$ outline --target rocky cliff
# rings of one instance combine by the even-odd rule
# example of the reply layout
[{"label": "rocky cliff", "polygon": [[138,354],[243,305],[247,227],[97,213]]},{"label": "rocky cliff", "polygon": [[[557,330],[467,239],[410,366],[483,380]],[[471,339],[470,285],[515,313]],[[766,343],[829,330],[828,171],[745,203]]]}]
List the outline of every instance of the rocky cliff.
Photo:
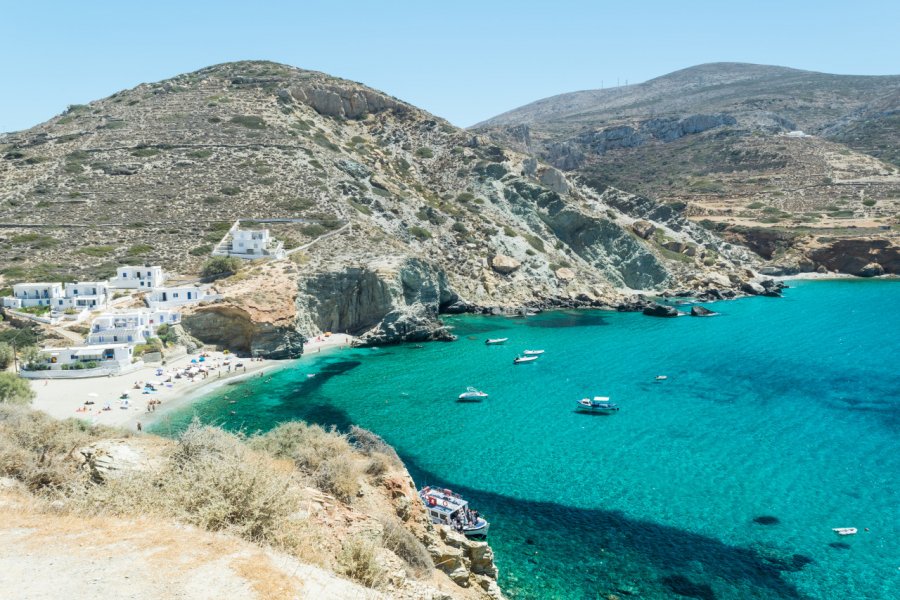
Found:
[{"label": "rocky cliff", "polygon": [[640,84],[611,89],[576,92],[544,99],[495,117],[472,128],[477,133],[531,154],[601,187],[612,186],[658,200],[735,243],[749,243],[776,271],[828,267],[809,254],[818,238],[871,241],[876,245],[895,244],[900,212],[900,143],[900,76],[869,77],[834,75],[768,66],[733,63],[714,63],[681,70]]}]

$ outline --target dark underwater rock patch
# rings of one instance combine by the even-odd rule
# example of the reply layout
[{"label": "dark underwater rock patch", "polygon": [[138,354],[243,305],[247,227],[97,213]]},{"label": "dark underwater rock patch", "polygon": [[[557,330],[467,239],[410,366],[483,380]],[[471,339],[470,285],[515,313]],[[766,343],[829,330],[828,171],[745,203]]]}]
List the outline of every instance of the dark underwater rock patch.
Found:
[{"label": "dark underwater rock patch", "polygon": [[761,515],[754,518],[752,522],[762,525],[771,526],[780,524],[780,521],[777,517],[769,515]]},{"label": "dark underwater rock patch", "polygon": [[663,578],[661,581],[667,588],[675,594],[680,596],[702,600],[715,600],[716,597],[711,587],[706,584],[696,583],[681,575],[674,575]]}]

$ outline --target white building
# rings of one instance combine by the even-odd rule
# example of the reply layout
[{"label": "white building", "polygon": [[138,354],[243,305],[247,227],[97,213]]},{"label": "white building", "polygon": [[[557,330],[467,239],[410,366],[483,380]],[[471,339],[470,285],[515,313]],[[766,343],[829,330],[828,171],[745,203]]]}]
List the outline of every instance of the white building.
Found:
[{"label": "white building", "polygon": [[211,298],[207,288],[201,287],[194,285],[179,286],[156,288],[149,293],[146,298],[146,302],[151,309],[163,309],[200,302],[200,301]]},{"label": "white building", "polygon": [[232,232],[232,242],[227,254],[241,258],[279,257],[284,256],[283,244],[272,238],[268,229],[255,230],[235,228]]},{"label": "white building", "polygon": [[117,276],[109,281],[109,287],[115,289],[128,289],[149,290],[163,285],[165,281],[165,274],[160,266],[122,266],[117,268]]},{"label": "white building", "polygon": [[3,306],[11,308],[18,308],[40,306],[51,306],[55,305],[57,300],[64,298],[63,287],[61,283],[52,283],[41,282],[37,283],[22,283],[13,285],[13,297],[3,297]]},{"label": "white building", "polygon": [[59,310],[64,310],[68,308],[82,309],[86,308],[91,310],[102,309],[106,307],[109,299],[108,288],[108,282],[77,282],[77,283],[65,283],[65,297],[54,302],[53,308]]},{"label": "white building", "polygon": [[157,329],[163,324],[174,325],[180,323],[181,314],[170,310],[162,310],[150,311],[142,309],[139,310],[104,313],[95,318],[91,326],[87,341],[89,345],[116,343],[136,344],[143,343],[148,339],[156,336]]},{"label": "white building", "polygon": [[[116,373],[132,369],[133,345],[122,343],[118,344],[112,344],[81,346],[76,346],[65,348],[47,348],[43,349],[44,358],[43,365],[49,365],[49,371],[72,371],[73,377],[80,371],[86,369],[102,369],[104,373]],[[48,369],[23,371],[23,374],[30,374],[35,377],[39,377]]]}]

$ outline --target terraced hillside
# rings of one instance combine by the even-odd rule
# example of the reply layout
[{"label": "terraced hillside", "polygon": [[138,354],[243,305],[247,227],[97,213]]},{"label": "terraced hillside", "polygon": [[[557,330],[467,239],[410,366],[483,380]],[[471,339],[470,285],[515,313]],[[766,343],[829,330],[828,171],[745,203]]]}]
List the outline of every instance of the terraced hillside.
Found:
[{"label": "terraced hillside", "polygon": [[[476,126],[475,130],[540,157],[565,170],[577,174],[596,187],[611,185],[661,200],[679,208],[693,220],[702,221],[730,239],[748,241],[763,257],[805,269],[817,266],[811,255],[837,240],[867,238],[894,239],[900,205],[900,163],[895,150],[900,146],[900,77],[839,76],[760,65],[717,63],[689,68],[640,84],[622,88],[577,92],[545,99],[501,115]],[[773,235],[787,241],[774,250],[766,241]]]}]

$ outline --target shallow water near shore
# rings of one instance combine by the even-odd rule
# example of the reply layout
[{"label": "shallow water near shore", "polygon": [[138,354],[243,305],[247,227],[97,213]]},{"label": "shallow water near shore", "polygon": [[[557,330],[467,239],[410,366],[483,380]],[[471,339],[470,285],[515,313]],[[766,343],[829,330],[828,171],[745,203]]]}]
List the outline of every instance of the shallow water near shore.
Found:
[{"label": "shallow water near shore", "polygon": [[[440,485],[458,490],[492,521],[490,537],[505,594],[512,598],[721,598],[900,598],[900,310],[900,281],[793,281],[782,299],[754,298],[712,305],[720,317],[661,319],[631,313],[557,312],[521,319],[462,316],[451,318],[458,342],[352,350],[301,359],[289,368],[215,391],[191,406],[169,415],[154,428],[165,435],[183,428],[193,415],[233,430],[266,430],[285,420],[298,419],[346,428],[352,423],[376,431],[399,451],[418,485]],[[575,400],[588,395],[608,395],[623,408],[617,415],[605,416],[575,413]],[[455,399],[469,385],[491,394],[483,403],[458,403]],[[513,366],[517,351],[539,348],[547,351],[537,362]],[[857,536],[837,537],[832,527],[859,527]],[[509,337],[505,346],[485,346],[486,337]]]}]

